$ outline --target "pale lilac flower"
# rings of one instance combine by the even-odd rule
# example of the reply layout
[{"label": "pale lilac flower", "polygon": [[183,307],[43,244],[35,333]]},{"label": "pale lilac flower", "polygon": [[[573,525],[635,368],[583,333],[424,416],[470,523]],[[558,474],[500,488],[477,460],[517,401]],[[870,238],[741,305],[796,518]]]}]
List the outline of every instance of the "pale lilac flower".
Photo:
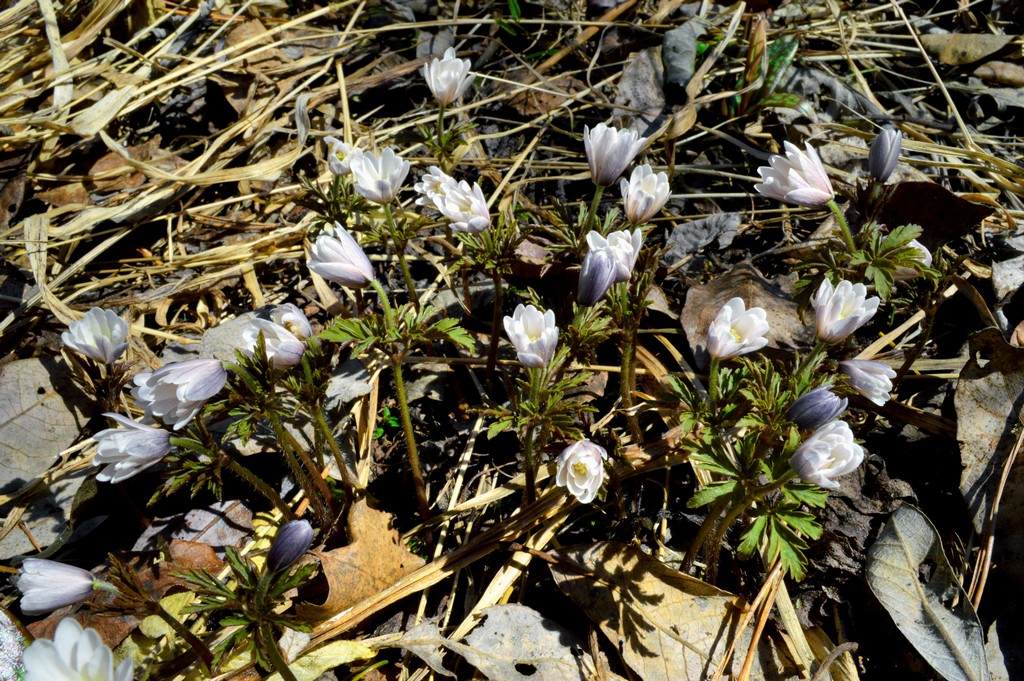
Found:
[{"label": "pale lilac flower", "polygon": [[648,163],[634,168],[628,181],[624,178],[620,180],[620,190],[622,194],[625,214],[629,222],[634,225],[646,223],[659,213],[666,204],[670,194],[670,189],[667,175],[663,172],[654,173]]},{"label": "pale lilac flower", "polygon": [[318,237],[311,249],[311,254],[307,262],[309,269],[325,279],[347,286],[363,287],[375,279],[372,265],[363,250],[347,230],[336,222],[333,227],[326,228]]},{"label": "pale lilac flower", "polygon": [[58,623],[53,640],[36,639],[24,650],[23,661],[25,674],[22,681],[131,681],[133,676],[133,665],[130,659],[123,660],[115,669],[111,650],[105,646],[96,631],[90,628],[83,629],[73,618],[64,618]]},{"label": "pale lilac flower", "polygon": [[577,300],[582,305],[592,305],[602,298],[613,283],[629,281],[641,249],[643,237],[639,228],[633,231],[623,230],[610,233],[607,239],[595,231],[588,232],[587,239],[589,250],[583,261],[578,289]]},{"label": "pale lilac flower", "polygon": [[831,344],[841,342],[873,317],[881,300],[876,297],[867,298],[867,289],[863,283],[852,284],[848,281],[842,280],[833,288],[832,282],[825,277],[811,301],[816,313],[815,319],[817,338]]},{"label": "pale lilac flower", "polygon": [[253,317],[242,330],[242,339],[245,353],[251,356],[254,352],[260,334],[262,333],[264,340],[266,356],[274,368],[285,368],[294,366],[301,362],[302,356],[306,348],[306,344],[286,327],[266,319]]},{"label": "pale lilac flower", "polygon": [[351,170],[351,163],[354,158],[363,153],[360,149],[337,138],[332,136],[328,136],[323,139],[328,145],[328,152],[327,156],[328,166],[331,172],[335,175],[342,176],[350,174]]},{"label": "pale lilac flower", "polygon": [[886,125],[879,133],[873,141],[870,148],[868,159],[868,168],[870,176],[877,182],[883,183],[890,177],[898,162],[900,156],[902,144],[902,133],[899,129]]},{"label": "pale lilac flower", "polygon": [[787,141],[784,144],[786,151],[785,156],[773,155],[769,160],[770,165],[757,168],[763,183],[755,184],[755,190],[768,197],[806,207],[820,207],[835,197],[829,178],[817,153],[810,143],[806,142],[806,151],[802,151],[795,145]]},{"label": "pale lilac flower", "polygon": [[889,400],[892,389],[892,380],[897,374],[892,368],[881,362],[866,360],[845,360],[840,363],[840,370],[847,375],[850,386],[865,398],[877,405],[882,406]]},{"label": "pale lilac flower", "polygon": [[118,483],[159,462],[171,450],[170,435],[168,431],[134,421],[122,415],[114,413],[103,414],[115,421],[123,428],[107,428],[92,436],[98,446],[92,465],[105,467],[97,474],[97,480],[104,482]]},{"label": "pale lilac flower", "polygon": [[313,329],[306,315],[296,305],[289,303],[285,303],[276,307],[271,311],[270,318],[274,323],[282,326],[289,330],[294,336],[301,340],[306,340],[313,335]]},{"label": "pale lilac flower", "polygon": [[277,572],[290,566],[303,555],[304,555],[311,545],[313,537],[313,529],[308,520],[293,520],[285,524],[278,530],[267,556],[267,567],[270,572]]},{"label": "pale lilac flower", "polygon": [[801,444],[790,460],[790,464],[801,479],[827,489],[839,489],[839,484],[832,479],[853,472],[863,460],[864,454],[862,447],[854,442],[853,434],[848,424],[843,421],[832,421],[817,430]]},{"label": "pale lilac flower", "polygon": [[603,483],[605,474],[604,463],[608,456],[605,449],[585,439],[568,446],[559,456],[557,461],[556,482],[557,486],[564,487],[583,504],[590,503],[595,498]]},{"label": "pale lilac flower", "polygon": [[707,338],[707,351],[712,358],[729,359],[758,350],[767,345],[768,341],[765,335],[769,329],[766,312],[760,306],[746,310],[743,299],[735,296],[723,306],[709,327]]},{"label": "pale lilac flower", "polygon": [[21,593],[21,611],[27,615],[37,615],[85,600],[94,593],[96,582],[94,576],[87,570],[47,559],[26,558],[20,567],[13,581]]},{"label": "pale lilac flower", "polygon": [[111,364],[118,359],[127,347],[128,323],[112,311],[96,307],[90,310],[79,320],[70,324],[67,331],[63,332],[61,338],[64,345],[100,363]]},{"label": "pale lilac flower", "polygon": [[453,181],[442,186],[442,190],[434,193],[433,202],[438,211],[448,219],[454,231],[476,233],[480,232],[490,227],[491,221],[490,211],[480,186],[476,183],[470,184],[463,180],[457,183]]},{"label": "pale lilac flower", "polygon": [[180,429],[200,411],[207,401],[222,389],[228,377],[220,359],[200,358],[171,363],[153,372],[143,372],[134,377],[135,388],[131,391],[137,406],[144,408],[146,420],[157,419],[172,426],[174,430]]},{"label": "pale lilac flower", "polygon": [[803,430],[813,430],[834,420],[848,407],[848,399],[841,398],[831,391],[828,386],[820,386],[813,389],[796,400],[789,408],[786,413],[786,418],[795,423]]},{"label": "pale lilac flower", "polygon": [[470,72],[471,64],[469,60],[457,59],[455,50],[449,47],[445,51],[442,59],[436,58],[423,66],[422,74],[439,105],[446,106],[462,97],[474,80],[474,76]]},{"label": "pale lilac flower", "polygon": [[410,162],[400,158],[392,148],[388,147],[378,156],[370,152],[364,152],[351,159],[350,166],[356,192],[368,200],[382,205],[392,202],[397,195],[410,169]]},{"label": "pale lilac flower", "polygon": [[504,316],[504,327],[509,338],[516,350],[518,359],[524,366],[531,368],[543,368],[550,363],[555,354],[558,340],[558,329],[553,311],[542,312],[532,305],[519,304],[514,311],[513,316]]},{"label": "pale lilac flower", "polygon": [[435,203],[435,197],[438,195],[443,195],[451,185],[457,185],[456,181],[452,177],[445,173],[438,166],[431,166],[426,173],[421,176],[420,181],[414,184],[414,190],[421,195],[415,201],[416,205],[434,207]]},{"label": "pale lilac flower", "polygon": [[615,183],[643,147],[647,140],[634,130],[619,130],[601,123],[591,129],[585,125],[583,137],[585,149],[592,178],[595,184],[606,187]]}]

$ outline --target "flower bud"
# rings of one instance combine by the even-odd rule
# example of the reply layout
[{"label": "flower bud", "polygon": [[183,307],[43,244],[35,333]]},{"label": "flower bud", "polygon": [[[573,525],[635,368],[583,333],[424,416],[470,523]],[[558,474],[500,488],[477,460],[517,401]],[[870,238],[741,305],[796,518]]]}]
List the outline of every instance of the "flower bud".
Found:
[{"label": "flower bud", "polygon": [[84,569],[45,559],[28,558],[22,564],[14,580],[15,584],[22,594],[20,610],[27,615],[37,615],[84,600],[92,594],[95,588],[95,578],[91,573]]},{"label": "flower bud", "polygon": [[374,280],[374,270],[367,256],[358,243],[343,226],[336,222],[333,227],[326,228],[318,237],[312,247],[307,265],[311,271],[330,281],[346,286],[363,287]]},{"label": "flower bud", "polygon": [[803,430],[814,430],[836,419],[848,407],[848,400],[835,395],[827,386],[819,386],[796,400],[789,408],[786,413],[786,418],[795,423]]},{"label": "flower bud", "polygon": [[277,572],[287,568],[304,555],[311,545],[313,538],[313,528],[307,520],[293,520],[283,525],[278,531],[267,556],[267,567],[269,572]]},{"label": "flower bud", "polygon": [[62,334],[61,338],[64,345],[102,364],[112,364],[124,351],[128,345],[127,338],[129,330],[128,323],[112,311],[97,307],[91,309],[79,320],[70,324],[67,331]]},{"label": "flower bud", "polygon": [[118,483],[129,478],[161,461],[171,450],[170,433],[164,429],[138,423],[122,415],[114,413],[103,414],[124,427],[104,429],[93,436],[97,446],[96,453],[93,459],[93,466],[105,466],[97,475],[96,479],[102,482]]},{"label": "flower bud", "polygon": [[873,141],[870,148],[868,159],[868,170],[872,179],[882,184],[890,177],[898,162],[901,151],[902,141],[902,132],[898,129],[887,125],[879,133]]},{"label": "flower bud", "polygon": [[849,425],[843,421],[833,421],[816,430],[808,439],[803,442],[791,458],[790,463],[794,470],[801,479],[827,489],[839,489],[839,484],[832,479],[850,473],[858,467],[864,458],[863,449],[855,442]]},{"label": "flower bud", "polygon": [[841,371],[846,374],[850,386],[865,398],[877,405],[882,406],[889,400],[892,387],[891,379],[896,378],[896,372],[889,366],[881,362],[866,360],[847,360],[839,363]]},{"label": "flower bud", "polygon": [[834,198],[834,191],[828,176],[817,153],[810,143],[806,143],[806,152],[788,141],[784,143],[785,155],[774,155],[769,158],[769,166],[761,166],[757,170],[763,182],[753,187],[762,195],[782,201],[806,207],[820,207]]},{"label": "flower bud", "polygon": [[560,487],[566,487],[582,504],[590,503],[596,496],[604,480],[604,462],[608,457],[605,449],[588,440],[584,439],[569,446],[559,455],[557,463],[556,484]]}]

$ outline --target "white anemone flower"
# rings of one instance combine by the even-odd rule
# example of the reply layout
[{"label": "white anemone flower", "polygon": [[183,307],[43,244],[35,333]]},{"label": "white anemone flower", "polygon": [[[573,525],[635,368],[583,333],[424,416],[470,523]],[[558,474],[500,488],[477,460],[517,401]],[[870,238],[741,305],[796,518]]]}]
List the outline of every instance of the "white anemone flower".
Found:
[{"label": "white anemone flower", "polygon": [[453,231],[476,233],[480,232],[490,227],[491,223],[490,211],[481,188],[477,183],[470,184],[464,180],[457,183],[453,181],[442,186],[442,191],[434,192],[433,199],[434,205],[442,215],[450,221]]},{"label": "white anemone flower", "polygon": [[525,366],[531,368],[541,368],[547,366],[553,358],[557,347],[558,337],[558,329],[553,311],[542,312],[534,306],[519,304],[515,309],[512,316],[504,316],[504,327],[509,338],[516,350],[519,361]]},{"label": "white anemone flower", "polygon": [[132,660],[126,659],[115,668],[111,650],[104,644],[95,630],[90,628],[83,629],[73,618],[64,618],[58,623],[53,640],[35,639],[25,650],[23,655],[24,673],[23,681],[131,681],[133,674]]},{"label": "white anemone flower", "polygon": [[104,482],[117,483],[127,479],[157,463],[171,451],[170,435],[168,431],[145,424],[141,424],[115,412],[103,414],[123,426],[119,428],[109,428],[98,432],[93,437],[97,444],[97,450],[93,460],[93,466],[105,466],[97,475],[97,480]]},{"label": "white anemone flower", "polygon": [[825,342],[834,344],[842,341],[872,318],[876,312],[881,300],[875,296],[868,299],[866,286],[862,283],[852,284],[844,279],[834,287],[826,277],[812,299],[812,304],[815,309],[815,321],[817,338]]},{"label": "white anemone flower", "polygon": [[222,389],[227,379],[227,374],[220,359],[200,358],[167,364],[154,372],[142,372],[134,377],[135,388],[131,391],[137,406],[144,408],[146,419],[158,419],[178,430],[188,423],[202,408],[208,400]]},{"label": "white anemone flower", "polygon": [[623,197],[624,211],[628,221],[635,226],[646,223],[659,213],[667,202],[670,195],[670,189],[667,175],[663,172],[654,173],[650,165],[644,164],[634,168],[628,181],[624,178],[620,180],[620,190]]},{"label": "white anemone flower", "polygon": [[840,362],[840,370],[847,375],[849,385],[862,396],[878,406],[883,406],[889,399],[893,387],[892,380],[897,374],[892,368],[881,362],[866,360],[847,360]]},{"label": "white anemone flower", "polygon": [[618,180],[648,140],[633,130],[620,130],[601,123],[591,129],[585,125],[583,138],[590,171],[594,183],[603,187],[611,186]]},{"label": "white anemone flower", "polygon": [[474,80],[474,75],[470,72],[471,64],[469,60],[457,59],[455,50],[449,46],[441,59],[436,58],[424,65],[422,69],[422,74],[439,105],[446,106],[462,97]]},{"label": "white anemone flower", "polygon": [[564,487],[583,504],[590,503],[597,495],[603,483],[605,474],[604,463],[608,456],[605,449],[585,439],[568,446],[559,456],[557,461],[556,482],[557,486]]},{"label": "white anemone flower", "polygon": [[358,243],[346,229],[336,222],[333,227],[329,227],[320,234],[312,246],[307,264],[308,268],[325,279],[342,285],[360,288],[375,280],[373,267],[365,253]]},{"label": "white anemone flower", "polygon": [[323,139],[328,145],[328,151],[327,158],[329,170],[335,175],[340,176],[350,175],[351,169],[351,163],[353,159],[362,153],[360,149],[333,136],[328,136]]},{"label": "white anemone flower", "polygon": [[378,156],[370,152],[363,152],[351,159],[350,167],[356,192],[368,200],[381,205],[389,203],[395,199],[410,169],[410,162],[402,159],[389,146]]},{"label": "white anemone flower", "polygon": [[766,311],[758,306],[747,310],[743,299],[735,296],[722,307],[709,327],[707,338],[707,351],[712,358],[721,359],[729,359],[761,349],[769,343],[766,335],[769,330]]},{"label": "white anemone flower", "polygon": [[19,568],[18,573],[14,580],[16,586],[22,594],[20,605],[22,612],[28,615],[37,615],[85,600],[93,593],[96,587],[96,581],[93,575],[87,570],[55,561],[28,557]]},{"label": "white anemone flower", "polygon": [[126,321],[112,311],[96,307],[90,310],[79,320],[70,324],[67,331],[62,334],[61,338],[64,345],[100,363],[109,365],[118,359],[127,347],[127,339],[129,327]]},{"label": "white anemone flower", "polygon": [[854,442],[853,434],[848,424],[843,421],[832,421],[816,430],[810,437],[801,444],[790,460],[790,464],[801,479],[827,489],[838,489],[839,485],[834,478],[847,474],[855,470],[863,460],[864,454],[862,447]]},{"label": "white anemone flower", "polygon": [[763,166],[756,169],[763,181],[753,187],[762,195],[782,201],[806,207],[820,207],[834,198],[835,194],[828,176],[817,153],[810,143],[806,143],[806,151],[802,151],[795,145],[787,141],[784,144],[786,150],[785,155],[774,155],[769,158],[769,166]]}]

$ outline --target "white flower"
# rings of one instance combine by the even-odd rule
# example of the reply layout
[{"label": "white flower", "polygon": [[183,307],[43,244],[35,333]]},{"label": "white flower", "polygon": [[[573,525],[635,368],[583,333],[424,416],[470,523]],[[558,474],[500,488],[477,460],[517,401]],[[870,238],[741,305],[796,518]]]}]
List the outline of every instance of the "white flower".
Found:
[{"label": "white flower", "polygon": [[889,126],[884,126],[870,146],[868,161],[868,168],[870,176],[877,182],[884,182],[890,177],[898,162],[902,145],[902,133],[899,129]]},{"label": "white flower", "polygon": [[85,600],[92,594],[95,588],[95,578],[91,573],[84,569],[45,559],[26,558],[13,581],[22,594],[20,610],[27,615],[37,615]]},{"label": "white flower", "polygon": [[286,328],[295,336],[301,340],[306,340],[313,335],[313,329],[306,315],[296,306],[290,303],[285,303],[274,308],[270,315],[271,321]]},{"label": "white flower", "polygon": [[790,460],[790,464],[801,479],[827,489],[839,489],[839,484],[832,479],[851,472],[859,466],[865,456],[862,447],[854,442],[853,434],[848,424],[843,421],[832,421],[817,430],[801,444]]},{"label": "white flower", "polygon": [[592,178],[595,184],[605,187],[612,185],[617,181],[648,140],[633,130],[618,130],[601,123],[592,130],[585,126],[583,137],[585,149]]},{"label": "white flower", "polygon": [[350,165],[353,159],[363,153],[360,149],[337,138],[332,136],[328,136],[323,139],[328,145],[328,152],[327,159],[329,168],[332,173],[339,176],[348,175],[351,171]]},{"label": "white flower", "polygon": [[414,183],[414,190],[421,195],[415,201],[416,205],[433,207],[435,203],[435,195],[447,193],[449,185],[456,185],[455,180],[436,166],[431,166],[425,174],[421,176],[420,182]]},{"label": "white flower", "polygon": [[604,462],[608,457],[605,449],[588,440],[584,439],[569,446],[560,454],[557,461],[556,484],[560,487],[566,487],[571,494],[577,498],[580,503],[589,503],[595,498],[603,483],[604,477]]},{"label": "white flower", "polygon": [[553,311],[542,312],[532,305],[519,304],[514,311],[513,315],[504,317],[504,327],[509,338],[516,349],[518,359],[525,367],[540,368],[547,366],[554,356],[557,346],[558,332]]},{"label": "white flower", "polygon": [[865,398],[879,406],[883,406],[889,399],[893,387],[891,380],[896,377],[896,372],[889,366],[881,362],[866,360],[846,360],[839,363],[841,371],[847,375],[850,386]]},{"label": "white flower", "polygon": [[867,298],[867,290],[863,283],[852,284],[844,279],[834,288],[831,282],[825,277],[812,300],[812,304],[816,312],[815,320],[817,337],[821,340],[832,344],[841,342],[873,317],[881,300],[876,297]]},{"label": "white flower", "polygon": [[728,359],[763,348],[769,342],[765,335],[769,329],[766,312],[760,306],[746,310],[744,302],[740,297],[734,297],[723,306],[709,326],[707,340],[707,351],[711,357],[719,359]]},{"label": "white flower", "polygon": [[160,461],[171,450],[170,433],[165,430],[136,422],[122,415],[114,413],[106,413],[105,415],[120,424],[124,428],[109,428],[96,433],[93,437],[97,444],[97,449],[93,462],[94,466],[105,466],[97,475],[97,479],[103,482],[117,483],[129,478]]},{"label": "white flower", "polygon": [[127,322],[112,311],[96,307],[90,310],[79,320],[69,325],[68,331],[64,332],[61,337],[64,345],[100,363],[111,364],[119,358],[128,345],[127,339],[129,328]]},{"label": "white flower", "polygon": [[90,628],[84,629],[72,618],[64,618],[58,623],[53,640],[36,639],[24,650],[23,659],[25,672],[24,681],[131,681],[133,674],[131,659],[124,660],[115,669],[111,651],[101,640],[96,631]]},{"label": "white flower", "polygon": [[442,186],[441,191],[435,192],[433,196],[433,202],[436,208],[450,221],[452,229],[456,231],[478,233],[490,227],[491,219],[489,208],[480,186],[476,183],[470,184],[463,180],[457,183],[453,181]]},{"label": "white flower", "polygon": [[755,185],[755,190],[768,197],[806,207],[820,207],[834,198],[834,192],[827,174],[815,149],[807,141],[806,151],[802,151],[795,145],[787,141],[784,144],[786,151],[785,156],[773,155],[769,160],[770,167],[766,166],[759,167],[757,171],[764,182]]},{"label": "white flower", "polygon": [[375,279],[372,265],[364,252],[356,241],[346,229],[336,222],[333,227],[326,228],[318,237],[311,249],[311,254],[307,262],[309,269],[325,279],[347,286],[363,287]]},{"label": "white flower", "polygon": [[422,73],[430,90],[440,105],[445,106],[460,98],[465,92],[473,81],[474,77],[470,72],[471,64],[469,60],[457,59],[455,49],[448,47],[440,60],[436,58],[423,66]]},{"label": "white flower", "polygon": [[654,173],[648,163],[634,168],[628,181],[624,178],[620,180],[620,188],[623,198],[625,214],[630,223],[634,225],[643,224],[650,220],[662,210],[671,194],[667,175],[663,172]]},{"label": "white flower", "polygon": [[596,231],[588,232],[587,239],[589,250],[583,261],[577,292],[577,301],[583,305],[592,305],[599,301],[613,283],[629,281],[642,245],[642,233],[638,228],[631,232],[624,230],[613,232],[606,238]]},{"label": "white flower", "polygon": [[170,363],[154,372],[144,372],[133,377],[136,387],[131,391],[138,407],[144,408],[146,419],[158,419],[165,423],[172,424],[174,430],[180,429],[197,414],[207,401],[222,389],[227,379],[227,374],[220,360],[205,358]]},{"label": "white flower", "polygon": [[410,162],[402,159],[396,155],[393,149],[388,147],[378,156],[368,152],[363,152],[351,159],[350,169],[354,179],[356,192],[370,201],[380,204],[390,203],[396,196],[410,169]]},{"label": "white flower", "polygon": [[242,331],[242,338],[246,354],[251,356],[254,352],[260,333],[263,333],[266,355],[274,368],[285,368],[298,365],[306,348],[305,343],[297,337],[287,328],[270,320],[254,317],[249,322]]}]

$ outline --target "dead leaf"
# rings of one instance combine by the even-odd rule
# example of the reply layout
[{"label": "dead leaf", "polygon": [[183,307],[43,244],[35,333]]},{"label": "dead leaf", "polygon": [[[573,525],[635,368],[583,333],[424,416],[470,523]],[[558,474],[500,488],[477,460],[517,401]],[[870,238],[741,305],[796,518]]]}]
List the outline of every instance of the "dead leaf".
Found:
[{"label": "dead leaf", "polygon": [[998,61],[991,61],[980,66],[975,70],[974,75],[988,82],[1014,87],[1024,87],[1024,65],[1010,62]]},{"label": "dead leaf", "polygon": [[903,182],[894,186],[888,198],[876,217],[877,223],[893,228],[908,224],[920,225],[924,231],[918,240],[934,253],[943,244],[969,232],[994,212],[993,208],[976,204],[960,197],[938,184],[930,182]]},{"label": "dead leaf", "polygon": [[24,197],[25,178],[31,151],[24,151],[12,155],[0,161],[0,229],[5,229],[9,226],[10,218],[18,211]]},{"label": "dead leaf", "polygon": [[970,34],[949,33],[947,34],[920,35],[921,42],[927,52],[945,64],[957,66],[976,62],[1001,50],[1013,40],[1015,36],[982,34]]},{"label": "dead leaf", "polygon": [[348,525],[351,544],[326,552],[313,552],[321,561],[321,568],[327,580],[329,589],[326,601],[322,605],[304,604],[299,606],[303,617],[314,620],[326,619],[387,588],[425,564],[423,559],[407,550],[401,543],[399,534],[391,525],[393,516],[369,507],[364,499],[353,504],[349,512]]},{"label": "dead leaf", "polygon": [[625,125],[645,136],[663,125],[667,114],[665,94],[662,85],[665,78],[665,71],[662,62],[662,49],[658,47],[651,47],[631,56],[619,81],[615,102],[616,106],[615,115],[622,118]]},{"label": "dead leaf", "polygon": [[570,100],[573,95],[586,89],[586,84],[566,73],[555,77],[546,79],[532,87],[524,89],[510,98],[508,103],[520,114],[530,117],[547,114],[563,105]]}]

